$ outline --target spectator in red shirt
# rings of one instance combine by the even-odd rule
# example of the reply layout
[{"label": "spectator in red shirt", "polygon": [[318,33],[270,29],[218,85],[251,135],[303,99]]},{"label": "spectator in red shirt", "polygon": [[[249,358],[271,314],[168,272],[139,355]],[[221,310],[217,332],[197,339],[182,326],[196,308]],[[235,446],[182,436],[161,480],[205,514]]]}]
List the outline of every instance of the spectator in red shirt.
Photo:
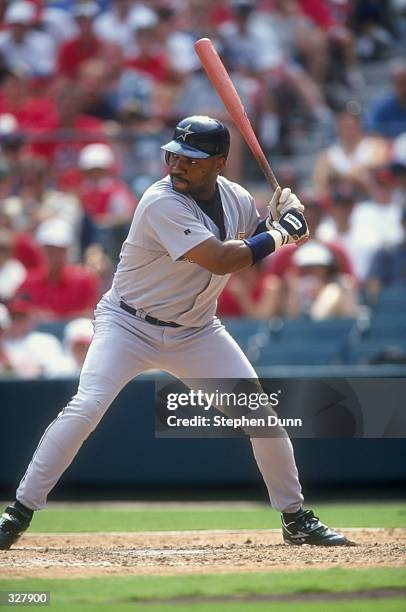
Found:
[{"label": "spectator in red shirt", "polygon": [[117,112],[114,102],[114,96],[111,95],[109,81],[108,68],[104,60],[95,58],[87,60],[80,64],[77,75],[77,82],[83,93],[84,104],[83,109],[86,115],[104,121],[117,120]]},{"label": "spectator in red shirt", "polygon": [[228,21],[232,21],[232,14],[228,0],[209,0],[209,6],[207,7],[209,19],[210,24],[216,29],[223,24]]},{"label": "spectator in red shirt", "polygon": [[220,296],[218,302],[217,313],[219,316],[236,317],[248,317],[258,319],[268,319],[278,314],[281,306],[280,282],[278,278],[265,272],[262,266],[257,264],[232,275],[229,282]]},{"label": "spectator in red shirt", "polygon": [[87,214],[93,222],[96,229],[95,242],[101,243],[113,261],[117,260],[122,243],[126,236],[136,205],[135,196],[121,179],[114,175],[114,158],[112,150],[106,144],[89,144],[82,149],[79,158],[79,166],[83,175],[83,179],[79,187],[78,195]]},{"label": "spectator in red shirt", "polygon": [[84,91],[75,83],[69,82],[60,86],[56,96],[56,102],[58,110],[58,116],[54,119],[52,127],[44,137],[44,142],[36,146],[42,150],[37,152],[48,158],[54,167],[59,178],[63,178],[64,172],[77,168],[78,156],[81,149],[90,142],[104,142],[103,123],[99,120],[83,113],[85,102]]},{"label": "spectator in red shirt", "polygon": [[19,130],[23,131],[28,138],[35,138],[39,136],[53,125],[57,117],[57,113],[54,101],[45,94],[33,95],[29,72],[19,68],[13,68],[5,71],[2,76],[0,92],[0,114],[11,114],[17,121]]},{"label": "spectator in red shirt", "polygon": [[74,38],[64,43],[59,50],[58,63],[58,73],[73,79],[77,75],[80,65],[87,60],[99,57],[103,43],[95,34],[93,28],[93,20],[99,11],[98,5],[93,2],[87,2],[74,7],[73,12],[78,29],[78,35]]},{"label": "spectator in red shirt", "polygon": [[[302,11],[314,21],[320,28],[320,33],[324,36],[330,52],[334,56],[338,52],[342,59],[345,73],[343,78],[347,85],[356,89],[361,87],[365,84],[364,79],[359,67],[356,51],[356,42],[353,32],[349,29],[348,24],[351,11],[351,3],[347,0],[338,2],[334,2],[327,0],[299,0]],[[328,76],[329,63],[333,59],[326,54],[325,60],[325,77]]]},{"label": "spectator in red shirt", "polygon": [[137,53],[126,60],[126,66],[137,70],[141,72],[145,73],[155,81],[160,82],[166,82],[170,80],[170,73],[169,60],[167,54],[163,53],[157,42],[156,34],[157,28],[153,24],[136,29],[135,36],[137,47]]},{"label": "spectator in red shirt", "polygon": [[99,298],[98,291],[98,276],[81,264],[73,265],[68,263],[68,253],[74,237],[71,227],[64,221],[57,218],[43,222],[39,227],[36,236],[38,241],[43,247],[47,261],[45,267],[30,274],[17,291],[15,296],[30,302],[35,308],[40,319],[63,319],[81,316],[92,316],[94,308]]},{"label": "spectator in red shirt", "polygon": [[328,4],[325,0],[298,0],[304,13],[310,17],[320,28],[327,31],[331,29],[337,25],[330,11]]},{"label": "spectator in red shirt", "polygon": [[31,234],[23,232],[19,232],[14,235],[13,252],[13,257],[22,263],[28,272],[39,269],[45,265],[45,257],[43,251]]}]

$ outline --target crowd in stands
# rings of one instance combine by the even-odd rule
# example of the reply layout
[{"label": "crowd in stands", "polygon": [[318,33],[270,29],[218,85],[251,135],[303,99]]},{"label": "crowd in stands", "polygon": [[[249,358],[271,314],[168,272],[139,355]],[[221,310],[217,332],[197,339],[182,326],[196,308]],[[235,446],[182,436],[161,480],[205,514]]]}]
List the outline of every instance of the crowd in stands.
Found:
[{"label": "crowd in stands", "polygon": [[[185,115],[209,114],[227,122],[233,141],[225,175],[251,188],[263,216],[271,194],[258,175],[252,176],[247,149],[199,64],[193,45],[200,36],[212,37],[230,73],[267,155],[285,156],[287,164],[278,175],[281,184],[290,186],[304,202],[312,239],[300,247],[288,246],[260,264],[232,276],[218,303],[219,316],[265,319],[306,315],[315,320],[355,316],[361,303],[371,303],[385,286],[406,286],[406,17],[406,2],[397,0],[149,0],[0,0],[0,373],[22,376],[77,375],[91,337],[91,318],[96,303],[109,286],[134,211],[144,190],[166,172],[160,145],[170,139],[174,125]],[[314,131],[323,134],[323,144],[314,161],[313,172],[303,178],[295,169],[292,146],[297,125],[306,126],[302,138],[310,140]],[[386,86],[363,105],[356,101],[367,84],[363,68],[376,62],[387,62]],[[67,321],[64,342],[35,328],[39,321]]]}]

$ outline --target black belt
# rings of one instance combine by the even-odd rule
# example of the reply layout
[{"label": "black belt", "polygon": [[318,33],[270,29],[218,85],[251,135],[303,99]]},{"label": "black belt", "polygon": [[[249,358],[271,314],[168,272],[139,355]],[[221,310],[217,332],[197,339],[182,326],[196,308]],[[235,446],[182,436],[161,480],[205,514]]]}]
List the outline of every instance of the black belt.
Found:
[{"label": "black belt", "polygon": [[137,316],[154,325],[161,326],[167,326],[175,328],[181,327],[182,326],[174,322],[167,322],[156,318],[149,315],[143,315],[138,311],[127,304],[121,300],[119,305],[122,309],[135,316]]}]

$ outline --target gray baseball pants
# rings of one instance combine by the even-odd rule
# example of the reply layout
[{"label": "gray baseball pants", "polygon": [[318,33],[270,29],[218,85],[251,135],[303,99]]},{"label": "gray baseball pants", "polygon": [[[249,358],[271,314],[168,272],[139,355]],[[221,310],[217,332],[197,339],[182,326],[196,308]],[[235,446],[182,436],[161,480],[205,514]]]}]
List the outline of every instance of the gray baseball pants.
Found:
[{"label": "gray baseball pants", "polygon": [[[115,398],[124,386],[137,375],[147,370],[158,369],[166,371],[182,380],[195,379],[202,383],[202,379],[222,378],[239,379],[256,379],[257,375],[242,350],[217,319],[202,328],[176,328],[155,326],[120,309],[115,293],[111,292],[103,297],[96,310],[95,331],[81,374],[77,393],[45,431],[17,491],[16,499],[29,508],[37,510],[45,507],[48,494],[71,463],[84,442],[95,428]],[[303,500],[291,442],[287,437],[259,438],[252,437],[251,441],[255,458],[268,490],[272,507],[281,512],[295,512],[301,507]]]}]

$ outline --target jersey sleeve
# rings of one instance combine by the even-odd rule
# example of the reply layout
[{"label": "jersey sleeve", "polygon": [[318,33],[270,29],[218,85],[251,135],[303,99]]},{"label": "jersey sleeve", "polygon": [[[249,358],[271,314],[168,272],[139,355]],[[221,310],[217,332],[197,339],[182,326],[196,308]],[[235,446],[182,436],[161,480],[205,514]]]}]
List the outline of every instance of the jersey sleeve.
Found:
[{"label": "jersey sleeve", "polygon": [[249,207],[247,223],[247,229],[246,233],[247,237],[253,236],[257,230],[258,226],[261,221],[260,216],[257,210],[254,199],[250,195],[249,200]]},{"label": "jersey sleeve", "polygon": [[169,254],[173,261],[177,260],[190,250],[208,239],[213,237],[214,235],[193,213],[186,204],[173,198],[162,198],[151,204],[146,212],[148,224],[155,238]]}]

